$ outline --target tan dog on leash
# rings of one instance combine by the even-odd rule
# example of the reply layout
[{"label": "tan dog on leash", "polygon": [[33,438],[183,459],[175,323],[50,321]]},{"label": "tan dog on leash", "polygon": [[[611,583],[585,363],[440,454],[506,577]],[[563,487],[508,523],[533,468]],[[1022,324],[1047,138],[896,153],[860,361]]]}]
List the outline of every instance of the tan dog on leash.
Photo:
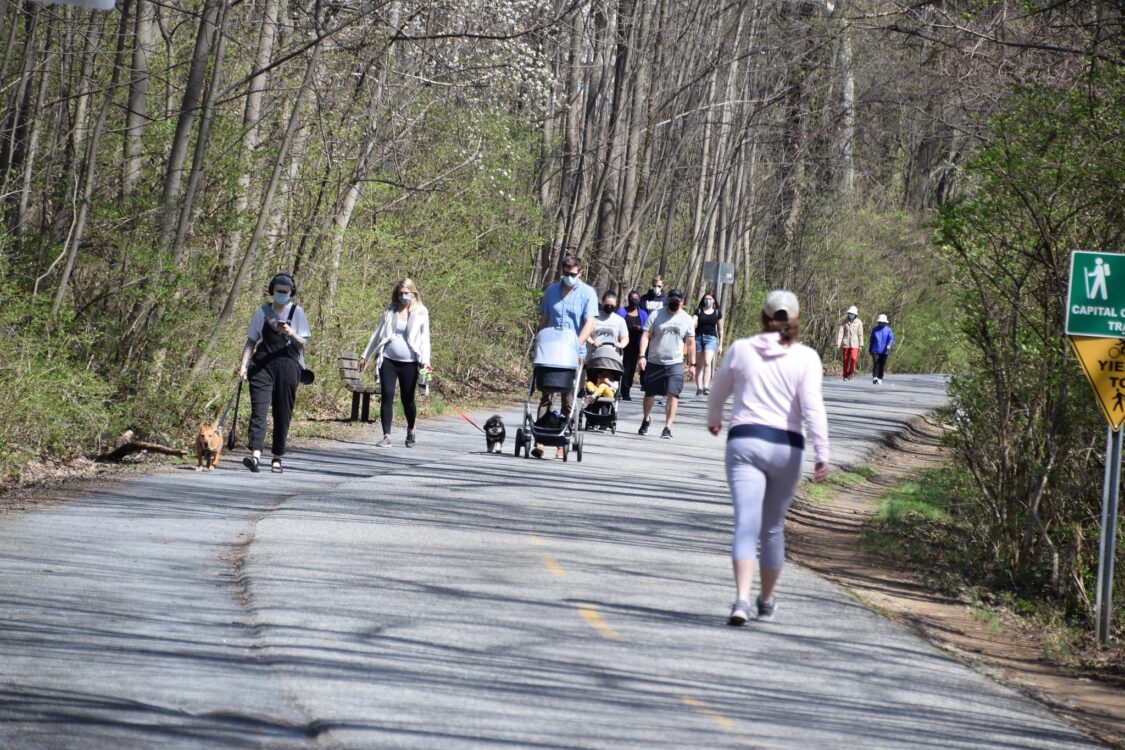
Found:
[{"label": "tan dog on leash", "polygon": [[197,467],[195,471],[213,470],[219,461],[223,446],[222,434],[219,430],[218,421],[211,424],[201,424],[196,440]]}]

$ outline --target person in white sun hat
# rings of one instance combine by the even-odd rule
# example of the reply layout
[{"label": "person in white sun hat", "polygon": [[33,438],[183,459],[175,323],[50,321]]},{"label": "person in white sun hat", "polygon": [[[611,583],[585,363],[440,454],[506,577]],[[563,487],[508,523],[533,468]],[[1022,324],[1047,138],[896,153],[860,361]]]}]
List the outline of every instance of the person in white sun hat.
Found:
[{"label": "person in white sun hat", "polygon": [[842,361],[842,379],[847,381],[853,378],[857,367],[859,353],[863,344],[864,334],[864,328],[862,320],[858,316],[858,308],[853,305],[846,311],[846,319],[838,328],[836,340],[836,348],[841,351]]},{"label": "person in white sun hat", "polygon": [[873,360],[873,385],[881,385],[883,381],[886,361],[894,341],[894,336],[886,314],[881,314],[876,318],[876,323],[870,335],[869,350]]}]

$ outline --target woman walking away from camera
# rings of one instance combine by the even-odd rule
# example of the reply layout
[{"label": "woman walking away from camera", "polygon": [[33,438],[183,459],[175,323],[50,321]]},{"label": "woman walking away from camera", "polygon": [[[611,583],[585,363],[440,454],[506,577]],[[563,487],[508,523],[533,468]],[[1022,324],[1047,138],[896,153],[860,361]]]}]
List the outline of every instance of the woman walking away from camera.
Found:
[{"label": "woman walking away from camera", "polygon": [[428,310],[423,304],[413,281],[404,278],[394,286],[389,304],[363,352],[359,366],[361,372],[365,369],[368,360],[374,358],[381,393],[380,414],[383,438],[376,444],[377,448],[390,448],[396,379],[400,390],[402,406],[407,423],[406,447],[414,447],[416,440],[415,427],[417,410],[415,401],[420,369],[430,370],[431,345]]},{"label": "woman walking away from camera", "polygon": [[784,561],[784,518],[800,480],[805,439],[802,421],[812,442],[816,460],[813,481],[822,483],[828,474],[829,445],[825,409],[822,396],[822,363],[815,350],[798,343],[799,302],[792,292],[777,289],[768,295],[761,313],[762,333],[735,342],[729,349],[712,384],[709,399],[708,430],[717,437],[721,432],[724,404],[733,397],[726,451],[726,472],[734,507],[735,529],[732,551],[736,598],[728,619],[730,625],[742,625],[749,619],[752,582],[760,542],[761,589],[756,602],[758,620],[772,621],[777,605],[774,592]]},{"label": "woman walking away from camera", "polygon": [[248,441],[251,454],[242,461],[253,473],[258,473],[269,411],[272,405],[273,433],[271,469],[275,473],[282,473],[282,457],[285,452],[288,432],[301,373],[304,368],[304,348],[312,333],[304,310],[292,301],[297,289],[293,277],[286,273],[278,273],[269,281],[268,290],[273,302],[264,304],[256,310],[249,324],[239,372],[240,379],[248,380],[251,400],[251,416],[248,434]]},{"label": "woman walking away from camera", "polygon": [[894,336],[886,314],[880,314],[870,335],[869,350],[873,360],[873,385],[881,385],[883,381],[886,361],[894,341]]},{"label": "woman walking away from camera", "polygon": [[621,395],[622,400],[631,401],[631,390],[637,368],[640,352],[640,342],[644,327],[647,322],[648,314],[640,305],[640,293],[635,290],[629,290],[626,306],[618,309],[617,314],[625,319],[629,340],[623,352],[624,371],[622,380]]},{"label": "woman walking away from camera", "polygon": [[708,395],[710,385],[714,372],[714,362],[717,355],[721,354],[723,326],[721,310],[717,307],[714,295],[705,292],[695,312],[695,323],[697,359],[702,362],[697,381],[696,395]]}]

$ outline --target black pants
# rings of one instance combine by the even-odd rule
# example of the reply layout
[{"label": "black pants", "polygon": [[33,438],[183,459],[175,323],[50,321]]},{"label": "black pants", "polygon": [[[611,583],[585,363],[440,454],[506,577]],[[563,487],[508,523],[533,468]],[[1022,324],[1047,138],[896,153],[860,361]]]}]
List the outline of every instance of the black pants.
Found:
[{"label": "black pants", "polygon": [[872,353],[873,365],[873,378],[883,379],[885,366],[888,355],[886,354],[876,354]]},{"label": "black pants", "polygon": [[284,456],[300,375],[300,368],[296,360],[290,357],[279,357],[260,367],[252,365],[249,369],[248,378],[251,401],[251,415],[248,434],[249,449],[259,451],[263,449],[268,415],[272,405],[273,429],[272,455]]},{"label": "black pants", "polygon": [[631,390],[638,364],[639,356],[639,347],[635,350],[628,346],[623,353],[623,372],[621,390],[621,397],[624,399],[631,399]]},{"label": "black pants", "polygon": [[381,395],[380,408],[380,416],[383,434],[390,435],[393,418],[393,407],[396,379],[399,383],[404,414],[407,421],[408,431],[413,431],[416,419],[416,407],[415,396],[419,375],[419,367],[417,362],[402,362],[384,358],[380,366],[379,375]]}]

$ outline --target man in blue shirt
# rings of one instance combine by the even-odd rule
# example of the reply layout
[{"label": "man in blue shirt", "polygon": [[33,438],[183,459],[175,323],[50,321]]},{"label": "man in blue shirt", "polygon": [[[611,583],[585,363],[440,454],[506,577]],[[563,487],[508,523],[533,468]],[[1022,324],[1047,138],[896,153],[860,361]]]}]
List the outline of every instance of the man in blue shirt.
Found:
[{"label": "man in blue shirt", "polygon": [[[539,331],[552,326],[576,331],[580,359],[585,357],[587,341],[593,331],[598,313],[598,300],[596,290],[581,281],[582,261],[577,256],[567,255],[562,259],[560,280],[548,286],[541,301]],[[537,415],[540,419],[551,410],[554,394],[561,393],[561,414],[567,418],[573,407],[573,390],[542,389],[542,396]],[[533,456],[542,457],[544,447],[538,443],[533,451]],[[563,450],[560,446],[557,457],[562,457]]]}]

